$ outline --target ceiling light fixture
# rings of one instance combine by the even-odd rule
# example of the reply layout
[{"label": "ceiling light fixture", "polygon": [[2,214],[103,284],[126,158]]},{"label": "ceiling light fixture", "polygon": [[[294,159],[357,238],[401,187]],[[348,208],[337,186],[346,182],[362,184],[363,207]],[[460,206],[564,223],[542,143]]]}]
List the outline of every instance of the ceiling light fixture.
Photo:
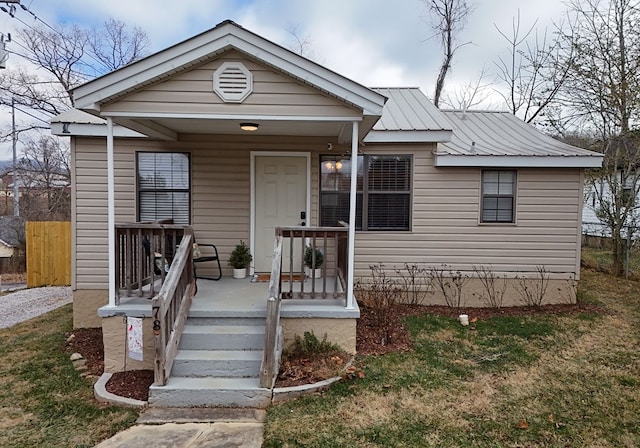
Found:
[{"label": "ceiling light fixture", "polygon": [[240,128],[244,131],[252,132],[257,130],[259,128],[259,124],[255,123],[250,123],[246,122],[248,123],[240,123]]}]

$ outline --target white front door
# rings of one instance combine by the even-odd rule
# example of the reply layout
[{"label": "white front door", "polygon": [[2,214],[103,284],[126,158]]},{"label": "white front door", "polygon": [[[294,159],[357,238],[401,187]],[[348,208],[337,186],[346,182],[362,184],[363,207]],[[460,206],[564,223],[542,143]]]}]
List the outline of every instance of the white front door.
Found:
[{"label": "white front door", "polygon": [[[275,228],[279,226],[298,226],[303,220],[308,226],[308,219],[301,220],[301,212],[307,212],[307,156],[255,156],[255,227],[254,258],[255,272],[271,272],[271,265],[275,235]],[[283,266],[289,265],[287,260],[283,260]],[[283,253],[288,255],[289,251],[283,249]],[[295,266],[300,264],[294,260]]]}]

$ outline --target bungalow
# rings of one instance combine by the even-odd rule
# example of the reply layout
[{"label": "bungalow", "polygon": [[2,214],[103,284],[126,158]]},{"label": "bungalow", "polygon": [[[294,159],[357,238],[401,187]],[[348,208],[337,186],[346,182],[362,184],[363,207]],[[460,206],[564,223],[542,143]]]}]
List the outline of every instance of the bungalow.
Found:
[{"label": "bungalow", "polygon": [[[311,330],[354,352],[358,301],[353,287],[355,278],[367,287],[371,264],[390,269],[412,263],[474,277],[474,267],[483,266],[502,277],[508,285],[505,306],[519,303],[515,290],[522,280],[535,282],[541,265],[549,278],[545,303],[575,301],[575,283],[579,277],[581,209],[584,168],[601,166],[601,155],[554,141],[505,112],[438,111],[418,88],[367,88],[275,44],[227,20],[208,31],[78,87],[73,92],[75,109],[52,120],[53,134],[71,136],[74,322],[75,327],[103,326],[106,372],[155,367],[156,379],[150,402],[166,406],[264,405],[281,349],[297,334]],[[252,255],[251,280],[232,280],[226,261],[239,240],[248,242]],[[304,255],[310,245],[322,254],[321,278],[303,276]],[[479,278],[470,278],[464,306],[483,306],[478,298]],[[429,303],[444,304],[445,296],[433,292]],[[200,243],[203,258],[198,260],[194,244]]]}]

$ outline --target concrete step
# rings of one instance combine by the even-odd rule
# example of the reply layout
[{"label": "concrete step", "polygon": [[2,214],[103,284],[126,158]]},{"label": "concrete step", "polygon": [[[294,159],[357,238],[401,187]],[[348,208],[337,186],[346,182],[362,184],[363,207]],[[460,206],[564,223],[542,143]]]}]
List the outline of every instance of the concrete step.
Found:
[{"label": "concrete step", "polygon": [[153,407],[227,407],[264,409],[268,407],[271,401],[271,390],[259,387],[259,378],[184,378],[171,376],[165,386],[151,386],[149,393],[149,405]]},{"label": "concrete step", "polygon": [[264,326],[266,321],[266,316],[249,316],[227,315],[222,315],[213,313],[195,312],[190,311],[188,315],[187,322],[188,325],[221,326]]},{"label": "concrete step", "polygon": [[256,377],[259,375],[263,354],[263,350],[179,350],[177,354],[172,368],[171,375],[177,377]]},{"label": "concrete step", "polygon": [[262,350],[264,347],[264,341],[265,327],[256,325],[195,325],[188,323],[185,327],[182,335],[179,348],[186,350]]}]

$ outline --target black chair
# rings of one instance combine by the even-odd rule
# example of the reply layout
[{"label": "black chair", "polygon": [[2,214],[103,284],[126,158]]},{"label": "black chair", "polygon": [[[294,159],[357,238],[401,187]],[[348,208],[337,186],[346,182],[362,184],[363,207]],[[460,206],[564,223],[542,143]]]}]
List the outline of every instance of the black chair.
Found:
[{"label": "black chair", "polygon": [[[212,244],[202,243],[197,243],[197,248],[207,247],[213,249],[205,252],[209,253],[203,253],[198,257],[194,256],[193,261],[194,276],[197,280],[199,278],[206,279],[216,281],[220,280],[222,276],[222,271],[219,257],[218,252],[216,246]],[[217,277],[203,276],[199,276],[197,273],[197,265],[201,263],[212,262],[215,261],[217,263],[218,275]]]}]

